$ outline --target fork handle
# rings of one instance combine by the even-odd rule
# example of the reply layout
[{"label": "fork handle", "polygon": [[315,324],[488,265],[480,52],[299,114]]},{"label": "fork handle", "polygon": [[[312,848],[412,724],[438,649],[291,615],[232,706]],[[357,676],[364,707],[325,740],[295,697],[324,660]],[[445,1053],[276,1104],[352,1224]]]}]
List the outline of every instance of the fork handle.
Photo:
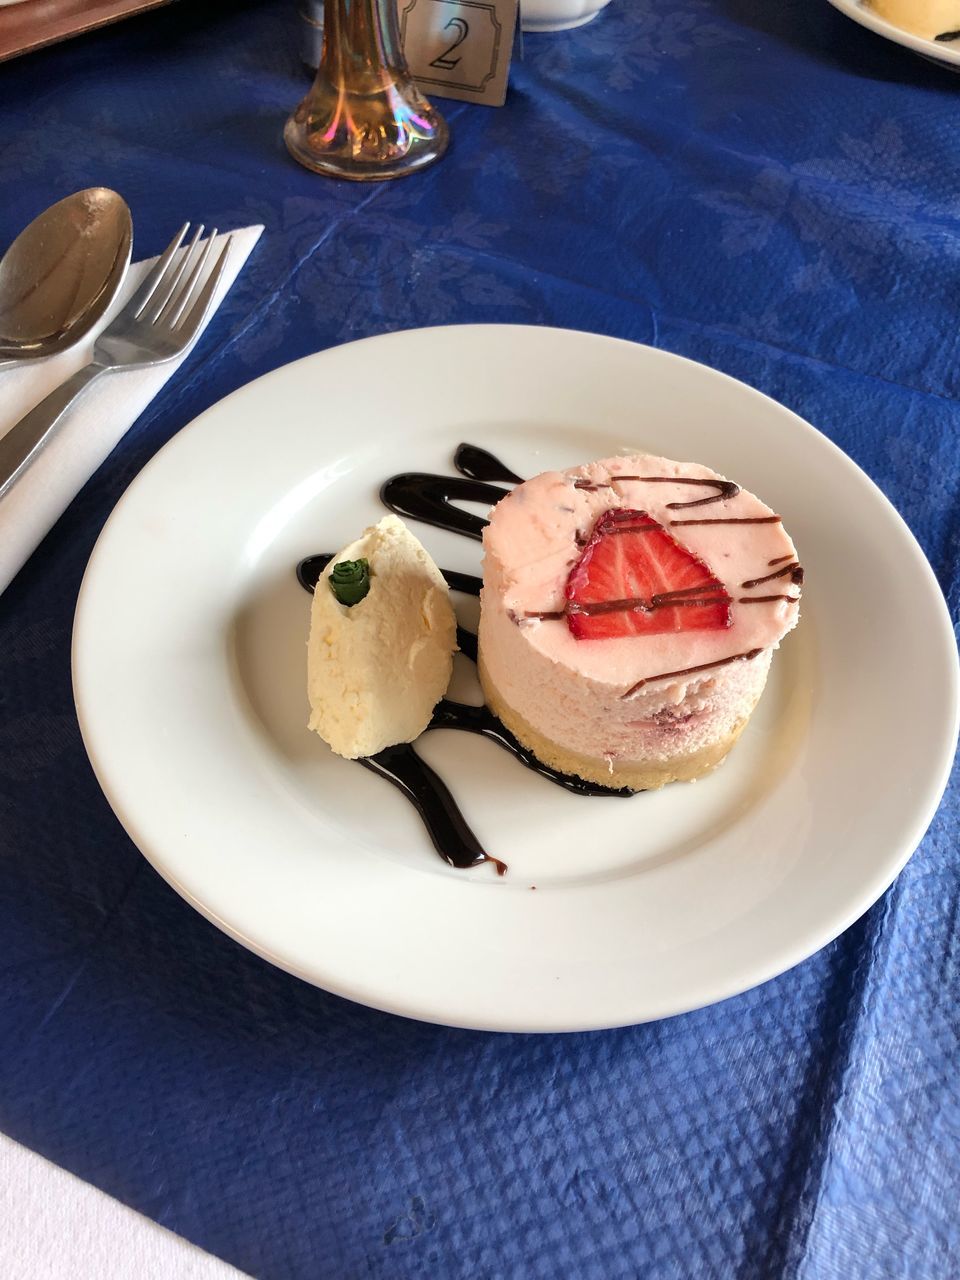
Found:
[{"label": "fork handle", "polygon": [[92,362],[82,368],[50,393],[13,426],[0,440],[0,499],[23,473],[49,440],[69,407],[91,382],[109,370],[104,366]]}]

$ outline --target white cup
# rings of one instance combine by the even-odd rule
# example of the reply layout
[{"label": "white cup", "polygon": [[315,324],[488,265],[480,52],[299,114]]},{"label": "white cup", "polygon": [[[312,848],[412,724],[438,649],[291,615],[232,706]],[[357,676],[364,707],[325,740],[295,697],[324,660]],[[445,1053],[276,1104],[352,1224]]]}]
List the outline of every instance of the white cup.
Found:
[{"label": "white cup", "polygon": [[609,0],[521,0],[521,21],[522,29],[527,32],[537,32],[558,31],[574,28],[588,23],[605,7]]}]

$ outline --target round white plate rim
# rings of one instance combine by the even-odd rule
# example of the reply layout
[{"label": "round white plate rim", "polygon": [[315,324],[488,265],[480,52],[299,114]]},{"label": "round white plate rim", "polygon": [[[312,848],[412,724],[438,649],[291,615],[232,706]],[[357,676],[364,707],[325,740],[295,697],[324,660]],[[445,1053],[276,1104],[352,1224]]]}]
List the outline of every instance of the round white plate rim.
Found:
[{"label": "round white plate rim", "polygon": [[921,37],[902,29],[873,13],[857,0],[829,0],[830,4],[843,14],[876,34],[913,51],[928,59],[945,65],[960,67],[960,48],[956,48]]},{"label": "round white plate rim", "polygon": [[[909,836],[904,836],[896,856],[886,858],[845,909],[826,916],[820,928],[771,955],[766,965],[752,964],[749,975],[737,972],[706,982],[697,997],[665,1003],[653,1012],[638,1010],[615,1020],[592,1021],[584,1011],[572,1015],[554,1010],[479,1019],[447,1008],[439,1013],[432,1001],[410,992],[402,1001],[378,999],[376,989],[346,980],[279,953],[279,949],[235,927],[213,904],[197,897],[159,850],[138,835],[138,823],[113,786],[113,771],[97,739],[93,706],[78,674],[87,625],[86,610],[90,584],[99,574],[108,554],[113,529],[147,484],[158,461],[168,450],[197,438],[209,416],[222,413],[253,384],[242,387],[207,410],[184,429],[143,470],[121,498],[97,541],[79,595],[74,636],[74,683],[80,728],[98,781],[124,827],[153,866],[189,903],[226,933],[272,963],[331,992],[384,1011],[442,1024],[497,1031],[579,1031],[622,1025],[680,1013],[722,1000],[766,981],[799,963],[828,943],[863,914],[885,891],[913,852],[934,815],[948,779],[960,718],[955,644],[950,618],[931,567],[903,520],[878,489],[851,459],[808,423],[753,388],[715,370],[655,348],[639,348],[649,357],[691,367],[736,386],[738,392],[764,402],[797,430],[809,432],[831,452],[836,462],[849,468],[872,489],[897,527],[921,574],[925,576],[945,640],[952,646],[944,719],[940,727],[940,769],[926,778],[919,800],[914,804]],[[379,344],[381,356],[388,344],[430,339],[432,334],[455,331],[464,342],[475,344],[486,334],[508,333],[521,342],[523,334],[562,335],[564,340],[610,344],[623,348],[637,348],[638,344],[592,334],[527,326],[465,325],[394,332],[311,355],[268,373],[256,383],[282,379],[290,369],[308,362],[327,361],[345,349]]]}]

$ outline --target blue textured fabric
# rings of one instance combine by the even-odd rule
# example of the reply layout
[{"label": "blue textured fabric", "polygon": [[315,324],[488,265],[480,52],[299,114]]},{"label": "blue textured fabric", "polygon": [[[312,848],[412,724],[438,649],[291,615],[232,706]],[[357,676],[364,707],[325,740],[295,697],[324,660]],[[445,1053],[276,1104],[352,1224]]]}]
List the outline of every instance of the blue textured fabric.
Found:
[{"label": "blue textured fabric", "polygon": [[133,207],[139,257],[159,250],[186,216],[228,227],[262,220],[267,233],[187,370],[163,390],[0,601],[0,1128],[205,1248],[268,1280],[368,1277],[737,1277],[942,1280],[960,1267],[960,949],[955,787],[913,859],[884,900],[833,945],[779,980],[720,1006],[652,1026],[572,1037],[497,1037],[418,1025],[350,1005],[270,968],[193,913],[150,869],[112,817],[83,753],[70,695],[71,614],[85,561],[111,507],[144,462],[196,413],[265,370],[311,351],[384,330],[458,320],[546,323],[636,338],[702,360],[762,388],[817,424],[865,468],[905,516],[932,561],[956,617],[960,599],[958,79],[854,26],[820,0],[617,0],[587,29],[528,39],[503,111],[445,103],[455,142],[443,164],[405,182],[360,188],[316,178],[289,162],[280,142],[283,119],[305,88],[293,0],[180,3],[0,69],[0,241],[5,242],[45,204],[90,183],[116,186]]}]

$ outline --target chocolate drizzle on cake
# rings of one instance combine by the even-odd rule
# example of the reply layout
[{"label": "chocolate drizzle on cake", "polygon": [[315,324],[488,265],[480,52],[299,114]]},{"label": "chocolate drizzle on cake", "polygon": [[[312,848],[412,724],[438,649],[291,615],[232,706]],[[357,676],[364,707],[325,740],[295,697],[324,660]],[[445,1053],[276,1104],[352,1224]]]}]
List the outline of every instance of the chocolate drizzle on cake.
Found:
[{"label": "chocolate drizzle on cake", "polygon": [[782,523],[782,518],[779,514],[765,517],[718,518],[673,520],[669,522],[671,526],[711,525],[734,524],[767,524]]},{"label": "chocolate drizzle on cake", "polygon": [[746,652],[729,656],[719,660],[644,678],[637,682],[621,696],[625,699],[629,699],[647,685],[656,681],[695,674],[699,672],[724,666],[736,661],[752,660],[765,650],[761,648],[756,648]]},{"label": "chocolate drizzle on cake", "polygon": [[765,603],[779,601],[786,601],[790,603],[799,603],[800,596],[793,596],[786,594],[775,594],[755,597],[738,597],[738,603],[750,604]]},{"label": "chocolate drizzle on cake", "polygon": [[741,587],[747,589],[758,586],[765,582],[784,576],[790,575],[792,582],[796,585],[802,585],[804,578],[804,572],[802,566],[796,561],[791,559],[791,562],[779,569],[767,575],[742,582]]},{"label": "chocolate drizzle on cake", "polygon": [[676,607],[700,607],[712,604],[729,602],[729,597],[719,581],[714,580],[705,584],[658,593],[647,599],[635,598],[589,603],[568,602],[561,611],[526,612],[524,618],[542,620],[561,620],[573,614],[595,616],[624,611],[653,612],[661,608]]},{"label": "chocolate drizzle on cake", "polygon": [[792,561],[794,558],[792,554],[788,553],[788,554],[768,560],[768,566],[772,567],[776,565],[781,564],[786,561]]},{"label": "chocolate drizzle on cake", "polygon": [[638,598],[590,603],[569,603],[566,610],[567,614],[583,614],[587,616],[595,616],[613,612],[629,611],[652,612],[662,608],[683,607],[699,607],[715,603],[727,603],[729,598],[720,583],[710,583],[688,588],[654,594],[649,600]]},{"label": "chocolate drizzle on cake", "polygon": [[954,30],[942,33],[935,36],[935,41],[943,43],[955,41],[960,39],[960,30]]},{"label": "chocolate drizzle on cake", "polygon": [[740,486],[732,481],[704,478],[621,475],[617,474],[611,477],[614,483],[625,481],[636,481],[644,483],[660,483],[708,486],[717,489],[718,493],[702,498],[684,502],[671,502],[666,504],[666,508],[670,510],[698,507],[735,498],[740,492]]},{"label": "chocolate drizzle on cake", "polygon": [[[619,524],[612,522],[608,523],[604,529],[605,535],[610,536],[625,534],[653,532],[663,527],[648,517],[649,522],[644,524],[630,523]],[[579,533],[575,540],[579,546],[582,536],[585,543],[590,541],[590,535],[585,536]],[[607,516],[612,515],[608,511]],[[647,513],[642,513],[645,517]]]}]

